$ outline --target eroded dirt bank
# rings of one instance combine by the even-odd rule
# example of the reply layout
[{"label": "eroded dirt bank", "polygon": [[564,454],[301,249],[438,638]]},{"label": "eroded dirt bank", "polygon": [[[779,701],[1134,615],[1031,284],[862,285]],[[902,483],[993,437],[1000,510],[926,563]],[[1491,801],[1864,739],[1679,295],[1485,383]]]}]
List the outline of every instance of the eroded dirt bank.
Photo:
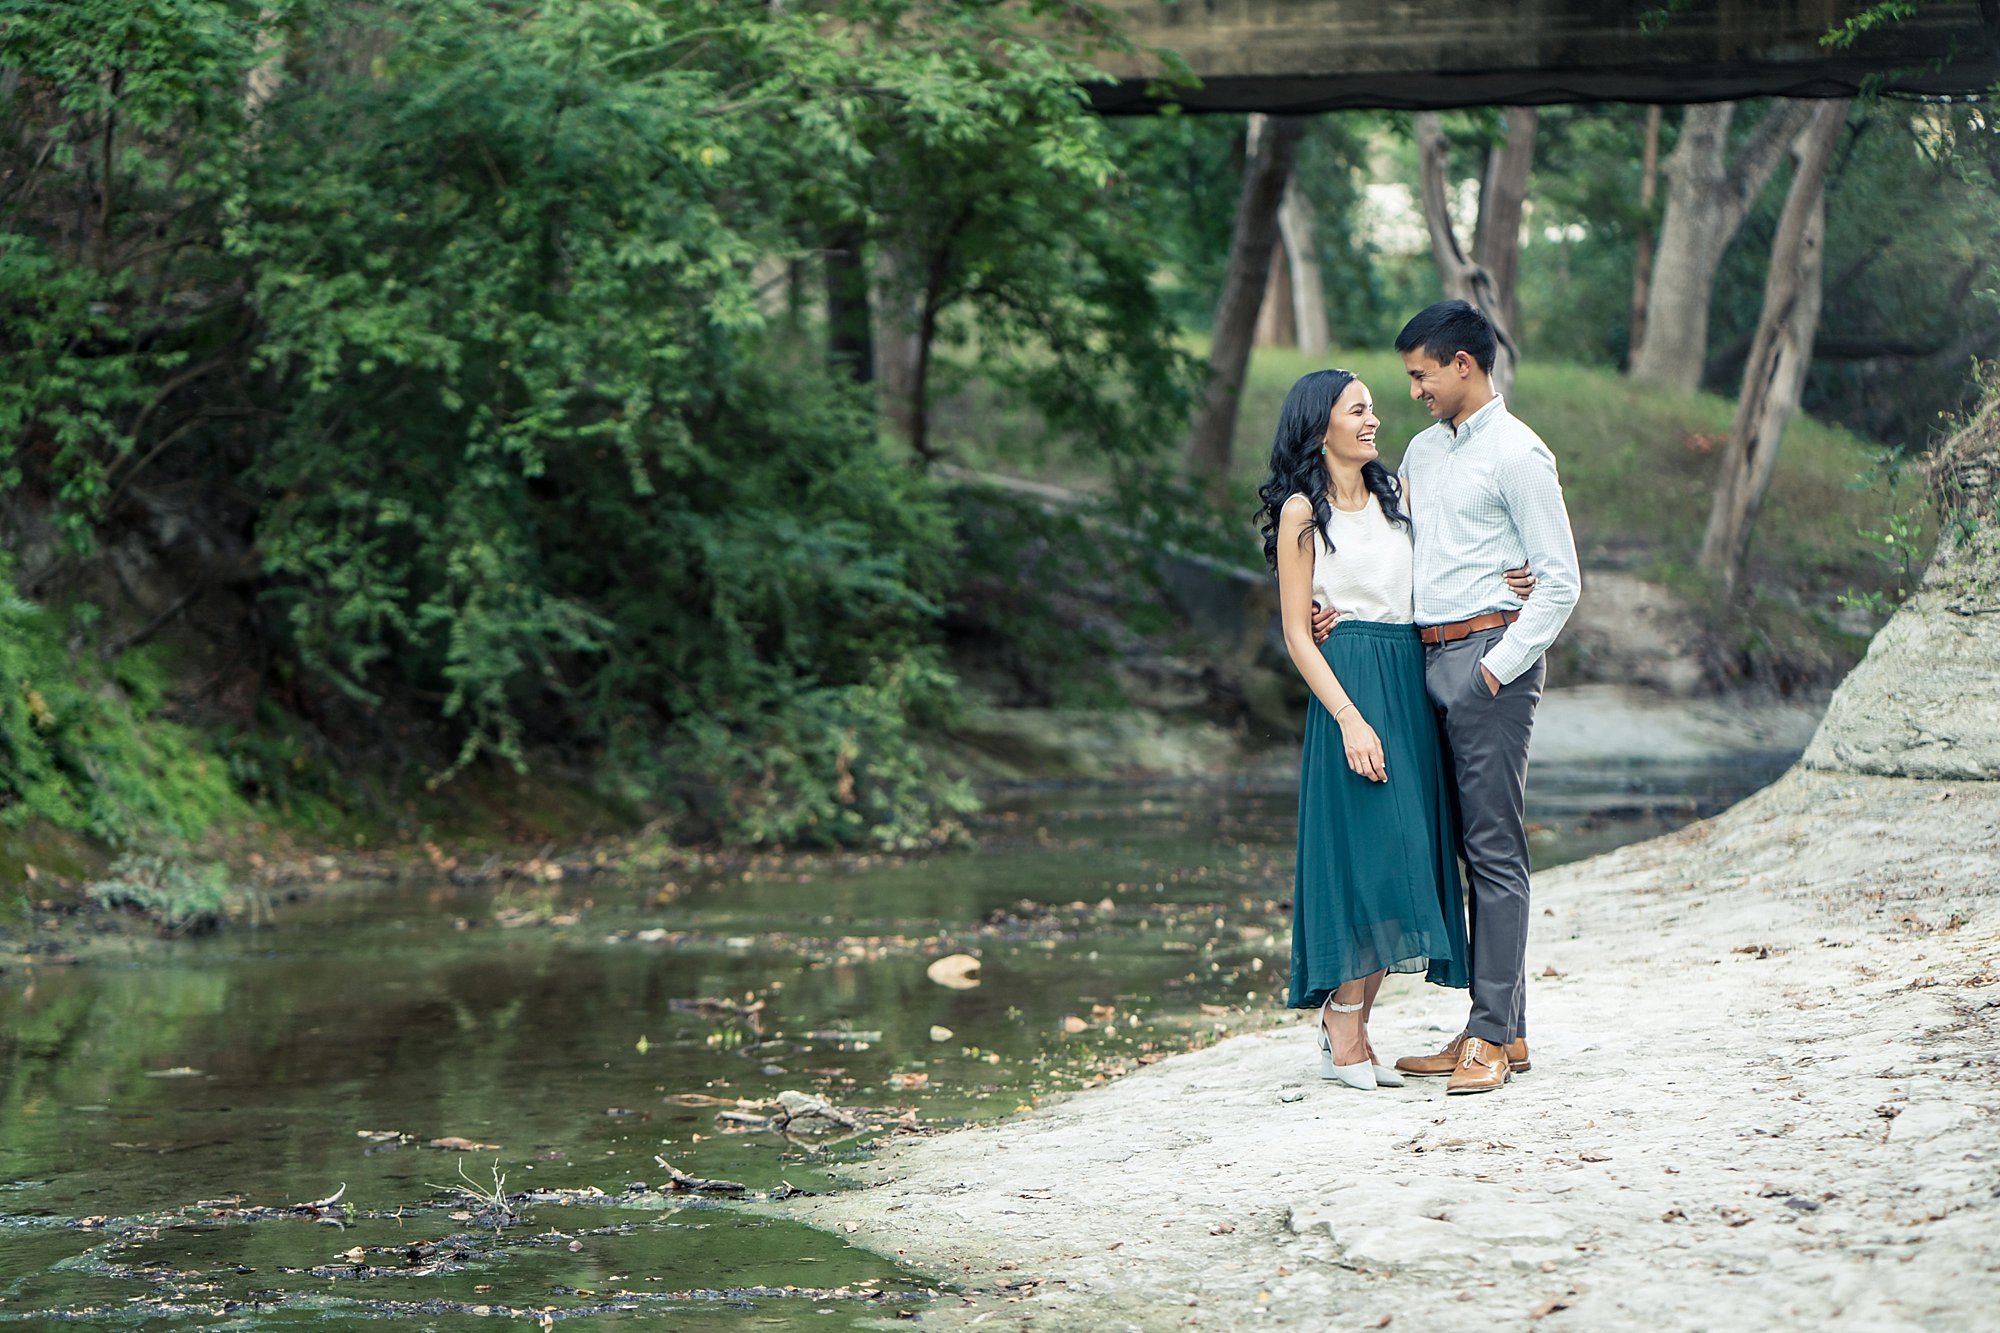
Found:
[{"label": "eroded dirt bank", "polygon": [[[1054,1329],[1436,1329],[1988,1328],[2000,1297],[2000,913],[2000,786],[1797,771],[1714,821],[1536,877],[1530,1009],[1535,1068],[1499,1094],[1446,1099],[1434,1081],[1365,1095],[1322,1083],[1303,1027],[1243,1036],[1001,1124],[900,1146],[856,1169],[866,1189],[790,1204],[790,1212],[965,1286],[971,1300],[926,1313],[929,1326]],[[1463,1017],[1453,993],[1392,982],[1373,1026],[1383,1054],[1435,1048]]]}]

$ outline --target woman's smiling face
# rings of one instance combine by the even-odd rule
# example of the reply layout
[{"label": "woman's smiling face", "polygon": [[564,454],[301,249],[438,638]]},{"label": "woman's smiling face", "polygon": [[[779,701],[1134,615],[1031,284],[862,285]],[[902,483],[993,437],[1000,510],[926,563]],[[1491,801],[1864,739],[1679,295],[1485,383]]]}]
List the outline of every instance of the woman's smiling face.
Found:
[{"label": "woman's smiling face", "polygon": [[1348,384],[1333,405],[1325,436],[1325,447],[1329,461],[1357,467],[1377,458],[1376,437],[1380,422],[1375,412],[1372,397],[1364,383],[1357,379]]}]

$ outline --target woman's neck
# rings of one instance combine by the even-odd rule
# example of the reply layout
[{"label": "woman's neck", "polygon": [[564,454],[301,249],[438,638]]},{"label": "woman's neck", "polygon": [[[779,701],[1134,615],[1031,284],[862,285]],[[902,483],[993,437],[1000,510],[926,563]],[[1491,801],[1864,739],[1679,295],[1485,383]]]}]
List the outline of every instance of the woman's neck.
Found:
[{"label": "woman's neck", "polygon": [[1328,467],[1328,496],[1331,504],[1344,511],[1353,512],[1365,507],[1370,493],[1360,467],[1346,467],[1329,462]]}]

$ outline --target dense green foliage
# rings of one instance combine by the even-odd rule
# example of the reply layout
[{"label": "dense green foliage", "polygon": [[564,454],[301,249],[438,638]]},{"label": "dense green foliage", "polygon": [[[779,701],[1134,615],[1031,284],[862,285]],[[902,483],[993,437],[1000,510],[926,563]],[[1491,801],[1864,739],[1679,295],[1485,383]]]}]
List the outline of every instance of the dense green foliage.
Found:
[{"label": "dense green foliage", "polygon": [[0,63],[14,72],[0,206],[0,297],[9,307],[0,425],[16,535],[43,589],[101,600],[112,544],[138,548],[195,581],[246,597],[258,677],[237,694],[277,700],[315,728],[373,736],[356,718],[400,717],[443,741],[433,781],[475,762],[554,754],[599,768],[622,795],[672,805],[733,839],[914,842],[945,824],[965,795],[929,773],[911,730],[944,717],[953,697],[935,629],[955,537],[936,487],[880,448],[870,394],[818,356],[804,287],[829,230],[858,229],[889,272],[919,275],[940,342],[980,340],[982,370],[1060,429],[1136,450],[1168,439],[1187,398],[1189,362],[1151,290],[1149,250],[1120,239],[1129,198],[1079,90],[1081,50],[1107,36],[1087,6],[851,0],[804,8],[631,0],[518,7],[463,0],[116,3],[7,0]]},{"label": "dense green foliage", "polygon": [[[1083,113],[1079,87],[1036,80],[1027,87],[1029,115],[1007,105],[1022,72],[984,55],[954,70],[978,93],[981,114],[993,117],[978,133],[888,107],[864,122],[863,145],[869,165],[849,191],[810,190],[808,212],[822,232],[862,234],[875,269],[871,299],[878,311],[879,367],[902,433],[924,463],[940,456],[927,428],[934,399],[975,378],[1033,411],[1042,429],[1125,459],[1150,455],[1179,436],[1192,400],[1197,368],[1171,335],[1177,321],[1153,282],[1168,252],[1151,224],[1171,188],[1120,168],[1120,143],[1104,124]],[[944,33],[977,51],[989,6],[945,6]]]},{"label": "dense green foliage", "polygon": [[0,822],[13,827],[32,819],[114,841],[135,827],[188,838],[243,811],[223,762],[204,754],[196,735],[162,715],[163,691],[169,673],[144,650],[126,654],[109,667],[70,648],[73,627],[57,615],[21,598],[0,566]]}]

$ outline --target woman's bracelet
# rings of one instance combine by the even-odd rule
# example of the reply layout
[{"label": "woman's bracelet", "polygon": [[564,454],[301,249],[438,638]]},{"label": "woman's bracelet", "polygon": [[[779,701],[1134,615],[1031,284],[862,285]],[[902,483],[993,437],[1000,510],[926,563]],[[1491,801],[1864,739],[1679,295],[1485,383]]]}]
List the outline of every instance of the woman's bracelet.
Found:
[{"label": "woman's bracelet", "polygon": [[1353,709],[1357,707],[1349,700],[1334,711],[1332,715],[1332,719],[1338,722],[1341,714],[1349,709]]}]

